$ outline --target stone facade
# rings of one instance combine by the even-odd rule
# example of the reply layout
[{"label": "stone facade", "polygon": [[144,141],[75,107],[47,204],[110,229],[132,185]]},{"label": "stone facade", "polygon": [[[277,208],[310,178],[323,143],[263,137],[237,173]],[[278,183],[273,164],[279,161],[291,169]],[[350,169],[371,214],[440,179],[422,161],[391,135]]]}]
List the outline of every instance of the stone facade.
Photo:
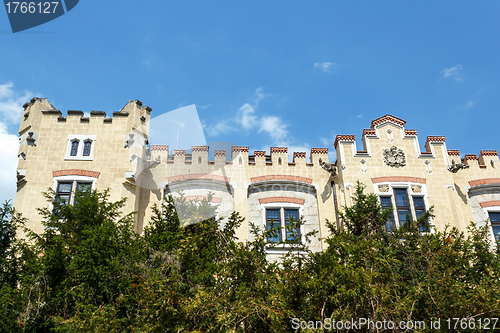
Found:
[{"label": "stone facade", "polygon": [[[128,102],[121,111],[113,113],[109,119],[103,111],[90,111],[90,117],[85,117],[82,111],[68,111],[66,118],[45,99],[35,98],[26,104],[19,131],[20,141],[17,192],[14,205],[29,221],[29,227],[38,232],[42,231],[41,218],[36,208],[50,206],[41,193],[49,188],[61,193],[70,187],[73,192],[77,185],[88,184],[97,189],[109,189],[111,201],[127,197],[126,212],[136,211],[136,230],[141,233],[151,215],[151,205],[161,203],[168,194],[176,196],[182,191],[186,200],[200,200],[212,194],[211,202],[218,206],[217,215],[224,217],[237,210],[246,220],[236,233],[240,240],[250,239],[249,222],[261,227],[266,225],[266,212],[273,210],[282,214],[298,214],[306,220],[301,232],[318,231],[311,246],[317,252],[325,247],[319,238],[327,236],[326,220],[340,224],[338,213],[342,207],[351,205],[354,186],[358,180],[382,198],[389,198],[394,208],[395,224],[402,223],[396,196],[403,189],[409,200],[408,212],[415,217],[423,205],[427,208],[434,206],[435,218],[431,223],[440,230],[449,224],[465,230],[470,220],[483,225],[490,212],[500,212],[500,163],[497,151],[483,150],[479,156],[467,154],[462,161],[459,150],[447,150],[445,138],[441,136],[428,136],[425,146],[426,151],[422,152],[417,138],[417,131],[405,129],[405,120],[388,115],[373,120],[370,128],[363,131],[363,151],[356,150],[355,135],[338,135],[335,141],[337,160],[331,165],[328,160],[328,148],[312,148],[307,162],[305,152],[294,152],[292,162],[288,162],[288,149],[284,147],[272,147],[270,153],[255,151],[251,156],[248,147],[232,147],[231,151],[214,151],[214,160],[209,160],[209,146],[193,146],[190,152],[175,149],[172,155],[167,145],[148,145],[149,123],[151,109],[137,100]],[[71,203],[71,194],[66,195]],[[276,249],[277,253],[287,249]]]}]

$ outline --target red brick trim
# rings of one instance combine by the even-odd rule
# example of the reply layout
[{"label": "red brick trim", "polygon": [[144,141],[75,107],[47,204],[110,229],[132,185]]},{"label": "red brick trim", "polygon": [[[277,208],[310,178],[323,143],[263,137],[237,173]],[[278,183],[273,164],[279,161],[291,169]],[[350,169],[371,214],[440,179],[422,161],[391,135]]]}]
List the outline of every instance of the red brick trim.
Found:
[{"label": "red brick trim", "polygon": [[498,154],[497,150],[481,150],[480,155],[481,156],[498,156]]},{"label": "red brick trim", "polygon": [[53,177],[63,176],[72,175],[93,177],[95,178],[99,178],[100,174],[100,172],[93,171],[89,170],[75,169],[69,169],[65,170],[61,170],[53,171]]},{"label": "red brick trim", "polygon": [[294,158],[306,158],[306,152],[294,152]]},{"label": "red brick trim", "polygon": [[192,152],[198,151],[199,152],[208,152],[209,150],[209,146],[192,146]]},{"label": "red brick trim", "polygon": [[197,179],[202,180],[202,179],[207,180],[211,180],[220,181],[228,183],[230,182],[230,177],[226,177],[218,175],[210,174],[186,174],[182,175],[179,175],[168,177],[168,182],[182,181],[189,180]]},{"label": "red brick trim", "polygon": [[386,177],[379,177],[371,178],[371,179],[373,183],[392,182],[406,182],[419,183],[426,184],[426,179],[417,177],[399,176],[390,176]]},{"label": "red brick trim", "polygon": [[373,129],[364,129],[363,132],[363,136],[368,135],[376,135],[376,131]]},{"label": "red brick trim", "polygon": [[214,152],[214,156],[221,156],[225,157],[226,155],[226,151],[224,150],[215,150]]},{"label": "red brick trim", "polygon": [[254,151],[254,156],[257,157],[264,157],[265,155],[265,151]]},{"label": "red brick trim", "polygon": [[391,122],[404,127],[406,123],[406,121],[404,120],[388,114],[385,115],[376,119],[372,121],[371,126],[372,130],[376,125],[378,125],[387,121]]},{"label": "red brick trim", "polygon": [[151,145],[151,150],[160,151],[168,151],[168,145]]},{"label": "red brick trim", "polygon": [[174,151],[174,155],[185,155],[186,153],[186,151],[185,150],[181,150],[175,149]]},{"label": "red brick trim", "polygon": [[334,143],[334,147],[337,148],[338,142],[343,141],[355,141],[355,135],[337,135]]},{"label": "red brick trim", "polygon": [[252,177],[251,180],[252,183],[271,180],[285,180],[301,182],[305,183],[312,184],[312,180],[313,179],[304,177],[289,175],[266,175],[268,176],[264,176]]},{"label": "red brick trim", "polygon": [[269,197],[267,198],[263,198],[259,199],[259,203],[261,204],[274,203],[284,203],[282,202],[304,205],[305,201],[305,199],[296,198],[292,197]]},{"label": "red brick trim", "polygon": [[311,148],[311,154],[328,154],[328,148]]},{"label": "red brick trim", "polygon": [[405,135],[417,135],[417,130],[413,129],[405,129]]},{"label": "red brick trim", "polygon": [[427,142],[425,143],[430,142],[445,142],[445,136],[427,136]]},{"label": "red brick trim", "polygon": [[233,152],[248,152],[249,148],[248,146],[244,147],[246,146],[233,146],[232,149]]},{"label": "red brick trim", "polygon": [[[183,197],[187,200],[185,201],[199,201],[208,200],[208,196],[192,195],[188,195],[190,196],[185,196]],[[218,197],[212,197],[212,198],[211,202],[216,203],[220,203],[222,202],[222,198]],[[173,199],[178,199],[181,197],[176,197]]]},{"label": "red brick trim", "polygon": [[480,205],[482,208],[496,206],[500,206],[500,200],[492,200],[494,201],[489,201],[481,202]]},{"label": "red brick trim", "polygon": [[458,149],[448,149],[447,151],[448,155],[453,156],[460,156],[460,153]]},{"label": "red brick trim", "polygon": [[471,187],[474,186],[492,184],[500,184],[500,178],[487,178],[485,179],[481,179],[473,180],[468,182]]},{"label": "red brick trim", "polygon": [[469,165],[468,162],[470,160],[478,160],[478,156],[474,154],[465,154],[464,160],[464,164]]},{"label": "red brick trim", "polygon": [[270,150],[271,154],[274,153],[287,153],[288,149],[287,147],[271,147]]}]

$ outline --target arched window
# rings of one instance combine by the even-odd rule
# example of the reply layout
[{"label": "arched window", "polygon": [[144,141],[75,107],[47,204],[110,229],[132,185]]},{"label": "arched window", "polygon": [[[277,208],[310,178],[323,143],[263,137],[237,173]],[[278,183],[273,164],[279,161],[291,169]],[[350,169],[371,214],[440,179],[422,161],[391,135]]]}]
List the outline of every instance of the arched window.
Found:
[{"label": "arched window", "polygon": [[280,156],[278,159],[278,166],[282,166],[282,159]]},{"label": "arched window", "polygon": [[83,156],[90,156],[91,147],[92,141],[88,140],[90,141],[85,141],[84,144]]},{"label": "arched window", "polygon": [[78,140],[73,140],[71,144],[71,151],[70,156],[76,156],[78,152],[78,148],[79,142]]},{"label": "arched window", "polygon": [[198,158],[198,165],[201,165],[202,163],[202,158],[200,155]]}]

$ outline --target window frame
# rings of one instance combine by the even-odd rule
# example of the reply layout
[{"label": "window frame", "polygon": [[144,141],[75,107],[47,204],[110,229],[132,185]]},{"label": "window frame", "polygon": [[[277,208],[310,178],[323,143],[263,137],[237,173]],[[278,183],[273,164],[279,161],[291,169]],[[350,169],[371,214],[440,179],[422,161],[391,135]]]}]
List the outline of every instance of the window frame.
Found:
[{"label": "window frame", "polygon": [[[66,176],[59,176],[53,178],[53,188],[54,192],[57,196],[59,192],[58,191],[60,184],[65,183],[71,183],[71,189],[69,193],[69,200],[66,204],[74,205],[76,187],[78,183],[86,183],[91,184],[91,190],[95,190],[95,186],[97,178],[93,177],[85,176],[71,175]],[[53,212],[53,206],[54,205],[50,204],[49,210]]]},{"label": "window frame", "polygon": [[[495,238],[495,234],[493,228],[493,224],[490,217],[490,213],[496,213],[500,214],[500,206],[492,206],[483,208],[486,216],[485,223],[487,219],[489,219],[490,227],[490,234],[491,240],[493,241],[493,245],[497,243],[497,239]],[[500,226],[500,222],[496,223],[494,224]]]},{"label": "window frame", "polygon": [[[280,213],[280,220],[279,224],[280,230],[280,239],[283,240],[287,238],[286,231],[285,210],[298,210],[298,220],[303,216],[303,205],[285,202],[273,202],[271,203],[261,204],[262,218],[262,224],[263,228],[267,231],[268,227],[267,222],[267,210],[275,209],[279,209]],[[298,245],[292,244],[275,244],[267,250],[286,250]],[[305,243],[304,229],[304,225],[300,225],[299,229],[300,245]]]},{"label": "window frame", "polygon": [[[424,206],[424,212],[429,209],[428,197],[426,185],[421,183],[399,182],[386,182],[382,183],[374,183],[375,194],[377,195],[380,204],[382,205],[381,197],[390,197],[392,208],[392,217],[394,225],[394,228],[398,228],[402,226],[400,219],[399,212],[405,210],[409,209],[411,218],[417,221],[417,211],[422,210],[415,207],[415,198],[421,198]],[[396,190],[400,190],[405,188],[409,206],[404,206],[398,207],[396,200]],[[423,233],[433,232],[431,219],[428,220],[428,230],[419,230]],[[387,192],[380,191],[379,186],[383,186],[385,185],[389,187]],[[412,186],[420,186],[421,190],[420,192],[414,192]]]},{"label": "window frame", "polygon": [[[63,160],[93,160],[93,155],[95,147],[96,135],[68,135],[67,142],[67,148],[66,153]],[[76,154],[73,154],[73,142],[78,142]],[[85,148],[88,142],[90,145],[88,155],[84,154],[86,149]]]}]

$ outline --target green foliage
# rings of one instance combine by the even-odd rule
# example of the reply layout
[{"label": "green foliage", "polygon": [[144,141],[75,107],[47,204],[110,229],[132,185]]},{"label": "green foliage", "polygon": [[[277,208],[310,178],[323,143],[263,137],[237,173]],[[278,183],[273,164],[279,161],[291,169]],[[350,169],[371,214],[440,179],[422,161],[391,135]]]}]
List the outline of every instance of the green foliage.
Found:
[{"label": "green foliage", "polygon": [[[54,209],[42,209],[45,230],[41,235],[30,233],[32,243],[29,247],[16,239],[14,229],[22,226],[22,219],[6,205],[1,211],[2,225],[2,283],[0,290],[0,331],[14,332],[291,332],[293,319],[310,320],[365,318],[394,321],[443,319],[456,317],[467,318],[498,317],[500,306],[500,258],[488,240],[489,227],[470,226],[466,233],[450,228],[434,232],[420,233],[420,227],[427,225],[432,218],[432,208],[417,221],[411,221],[402,228],[387,233],[384,228],[389,212],[381,208],[376,196],[364,193],[362,184],[357,184],[352,207],[346,208],[340,216],[347,229],[338,229],[329,222],[330,234],[323,240],[328,246],[324,252],[312,253],[307,247],[313,233],[275,243],[268,241],[280,231],[278,226],[267,229],[250,222],[249,240],[243,243],[238,239],[244,219],[236,212],[226,220],[215,218],[210,198],[194,203],[180,199],[184,214],[179,220],[179,203],[168,197],[162,206],[153,208],[153,215],[142,236],[135,233],[132,215],[122,215],[123,200],[109,203],[107,192],[82,192],[76,194],[76,206],[61,204],[52,192],[46,194]],[[287,222],[287,233],[295,232],[305,220]],[[279,260],[271,259],[268,253],[281,248],[288,250]],[[207,218],[195,223],[181,223],[189,218]]]},{"label": "green foliage", "polygon": [[390,215],[390,211],[382,208],[379,203],[377,195],[371,194],[365,194],[364,191],[365,186],[358,181],[355,187],[354,202],[351,207],[344,207],[344,212],[340,212],[340,217],[349,232],[357,236],[363,236],[367,237],[383,231],[383,228]]}]

